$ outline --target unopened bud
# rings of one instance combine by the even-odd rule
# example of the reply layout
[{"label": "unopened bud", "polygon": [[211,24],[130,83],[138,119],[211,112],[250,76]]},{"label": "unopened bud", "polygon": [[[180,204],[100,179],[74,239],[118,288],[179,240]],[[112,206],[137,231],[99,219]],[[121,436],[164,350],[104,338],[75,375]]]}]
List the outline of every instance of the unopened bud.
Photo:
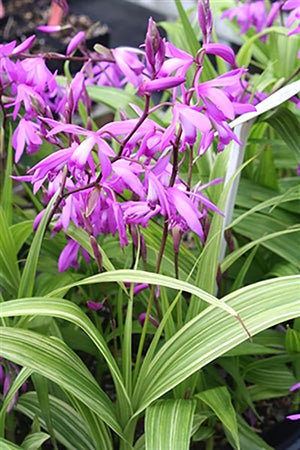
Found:
[{"label": "unopened bud", "polygon": [[97,311],[103,308],[103,303],[99,302],[89,301],[86,302],[88,308],[92,310],[93,311]]},{"label": "unopened bud", "polygon": [[90,241],[94,256],[98,266],[99,272],[102,272],[103,264],[102,255],[99,248],[97,241],[94,236],[91,235],[90,237]]},{"label": "unopened bud", "polygon": [[98,203],[99,198],[101,190],[101,187],[99,186],[95,186],[90,192],[87,199],[87,200],[85,215],[87,219],[94,211]]},{"label": "unopened bud", "polygon": [[147,260],[147,249],[145,239],[143,235],[141,235],[140,238],[141,248],[141,252],[142,258],[144,262],[145,264]]},{"label": "unopened bud", "polygon": [[[139,318],[139,322],[142,327],[144,326],[145,319],[146,317],[146,313],[141,313],[143,314],[140,314]],[[159,323],[157,322],[155,318],[153,318],[150,314],[149,316],[149,322],[150,322],[157,328],[159,327]]]},{"label": "unopened bud", "polygon": [[104,58],[112,61],[113,63],[115,60],[112,51],[104,46],[100,44],[96,44],[94,47],[94,50]]},{"label": "unopened bud", "polygon": [[173,245],[175,254],[178,255],[179,251],[180,244],[181,238],[181,233],[178,227],[176,226],[172,229]]}]

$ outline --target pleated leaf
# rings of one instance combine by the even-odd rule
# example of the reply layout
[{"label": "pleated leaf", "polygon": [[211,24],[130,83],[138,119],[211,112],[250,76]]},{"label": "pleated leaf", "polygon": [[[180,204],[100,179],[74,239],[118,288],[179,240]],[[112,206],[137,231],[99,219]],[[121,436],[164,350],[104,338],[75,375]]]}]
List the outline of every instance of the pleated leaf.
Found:
[{"label": "pleated leaf", "polygon": [[0,304],[0,317],[40,315],[60,318],[73,323],[82,329],[96,346],[105,359],[111,372],[112,376],[114,380],[120,403],[121,411],[127,420],[130,413],[130,401],[125,390],[121,375],[116,363],[104,339],[94,325],[78,306],[71,302],[63,299],[57,299],[40,297],[29,298],[14,300]]},{"label": "pleated leaf", "polygon": [[[161,396],[203,367],[247,339],[247,335],[238,322],[221,310],[214,307],[209,307],[189,322],[181,329],[166,343],[162,346],[149,365],[142,378],[138,378],[133,400],[137,414]],[[248,286],[232,293],[223,298],[224,303],[236,308],[251,334],[254,335],[281,322],[300,316],[300,276],[291,276],[265,281]]]},{"label": "pleated leaf", "polygon": [[[50,395],[49,399],[51,415],[53,422],[53,426],[56,439],[69,450],[94,450],[91,438],[90,438],[87,427],[80,416],[70,405],[55,397]],[[35,392],[28,392],[20,397],[17,405],[15,409],[28,417],[32,420],[37,416],[40,424],[43,429],[47,429],[45,422],[40,409],[38,399]]]},{"label": "pleated leaf", "polygon": [[238,433],[238,428],[236,414],[233,406],[231,400],[231,396],[228,390],[225,386],[220,386],[222,387],[218,387],[204,391],[196,395],[195,397],[203,402],[213,410],[215,414],[226,428],[230,431],[234,439],[235,444],[238,449],[240,448]]},{"label": "pleated leaf", "polygon": [[116,414],[114,406],[109,398],[99,386],[89,371],[76,354],[61,341],[55,338],[49,338],[30,331],[19,329],[15,329],[4,327],[0,327],[1,353],[3,357],[17,364],[31,369],[58,384],[61,388],[65,389],[79,399],[92,410],[119,435],[123,436],[121,428],[117,420]]},{"label": "pleated leaf", "polygon": [[187,292],[200,298],[206,302],[219,308],[236,317],[236,312],[229,306],[212,295],[206,292],[194,285],[186,282],[162,275],[140,270],[131,270],[119,270],[98,274],[56,290],[49,294],[52,298],[60,295],[68,289],[76,286],[108,282],[117,282],[146,283],[154,285],[159,285]]},{"label": "pleated leaf", "polygon": [[30,434],[23,440],[22,447],[25,450],[38,450],[42,445],[45,441],[49,439],[49,435],[43,432],[38,432]]},{"label": "pleated leaf", "polygon": [[190,446],[190,442],[193,419],[196,404],[197,403],[191,400],[178,399],[174,400],[161,400],[146,409],[145,428],[146,450],[188,450]]}]

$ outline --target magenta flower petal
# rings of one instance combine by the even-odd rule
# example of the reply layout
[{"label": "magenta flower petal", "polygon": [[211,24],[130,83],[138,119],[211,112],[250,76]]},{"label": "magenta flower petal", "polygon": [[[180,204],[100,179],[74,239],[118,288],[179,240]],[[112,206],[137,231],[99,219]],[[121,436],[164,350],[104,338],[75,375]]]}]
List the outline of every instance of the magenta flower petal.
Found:
[{"label": "magenta flower petal", "polygon": [[62,26],[60,25],[40,25],[42,26],[38,26],[37,29],[38,30],[45,33],[49,34],[59,32],[62,30]]},{"label": "magenta flower petal", "polygon": [[291,392],[296,390],[299,389],[300,389],[300,382],[296,383],[295,385],[291,386],[290,390]]},{"label": "magenta flower petal", "polygon": [[199,218],[200,214],[196,207],[192,202],[183,192],[176,188],[168,188],[168,194],[170,195],[172,202],[180,215],[186,222],[190,228],[192,230],[202,238],[200,239],[204,239],[204,235],[202,227],[200,223]]},{"label": "magenta flower petal", "polygon": [[67,47],[66,54],[67,56],[71,54],[76,48],[85,38],[85,32],[81,31],[80,31],[73,37]]},{"label": "magenta flower petal", "polygon": [[164,77],[166,78],[161,78],[144,82],[139,89],[139,92],[141,95],[145,93],[159,92],[160,91],[176,87],[180,85],[186,81],[186,77]]},{"label": "magenta flower petal", "polygon": [[223,44],[215,43],[207,43],[209,44],[204,44],[203,47],[205,49],[206,53],[215,55],[220,57],[233,66],[236,66],[235,55],[232,49],[228,46]]},{"label": "magenta flower petal", "polygon": [[68,244],[66,246],[61,253],[58,262],[58,268],[59,272],[63,272],[64,271],[71,266],[76,266],[78,265],[77,261],[77,257],[79,248],[79,243],[73,240],[69,240]]},{"label": "magenta flower petal", "polygon": [[32,35],[29,37],[19,45],[17,47],[16,46],[12,52],[12,55],[17,55],[29,49],[33,44],[36,36],[34,35]]},{"label": "magenta flower petal", "polygon": [[300,414],[296,414],[292,415],[286,416],[286,418],[293,421],[300,420]]}]

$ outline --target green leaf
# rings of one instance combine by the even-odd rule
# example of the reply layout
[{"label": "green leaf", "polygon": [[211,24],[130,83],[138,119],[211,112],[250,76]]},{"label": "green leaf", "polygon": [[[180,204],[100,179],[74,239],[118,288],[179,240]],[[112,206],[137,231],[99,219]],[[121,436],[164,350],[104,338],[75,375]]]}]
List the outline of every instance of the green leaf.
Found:
[{"label": "green leaf", "polygon": [[247,40],[245,44],[241,47],[236,57],[236,61],[238,66],[243,66],[248,67],[249,64],[251,59],[252,53],[252,48],[255,41],[261,37],[269,34],[270,33],[274,33],[281,34],[286,36],[287,32],[287,29],[283,27],[277,27],[270,27],[265,29],[261,32],[256,34]]},{"label": "green leaf", "polygon": [[143,109],[143,100],[133,94],[127,92],[118,88],[105,86],[88,86],[87,89],[88,94],[91,99],[96,102],[102,103],[115,110],[123,109],[127,107],[129,103],[134,102],[138,106]]},{"label": "green leaf", "polygon": [[[247,335],[238,322],[221,310],[211,306],[190,321],[169,340],[162,346],[149,365],[142,378],[138,378],[133,397],[133,403],[137,415],[154,401],[179,384],[184,380],[203,367],[247,339]],[[300,302],[299,298],[300,276],[292,276],[256,283],[229,294],[222,299],[223,303],[236,307],[252,336],[278,323],[300,316]]]},{"label": "green leaf", "polygon": [[42,445],[49,437],[49,435],[43,432],[35,432],[37,433],[30,434],[25,438],[22,444],[22,448],[25,450],[38,450]]},{"label": "green leaf", "polygon": [[[239,437],[242,450],[273,450],[273,448],[271,447],[256,433],[253,430],[246,422],[242,417],[238,415],[238,419]],[[227,437],[230,439],[230,436]]]},{"label": "green leaf", "polygon": [[237,423],[236,414],[233,406],[231,400],[230,394],[225,386],[221,386],[198,393],[195,397],[203,402],[211,408],[222,423],[232,434],[237,448],[240,449]]},{"label": "green leaf", "polygon": [[185,37],[189,45],[191,55],[196,55],[197,51],[198,51],[200,46],[196,35],[190,23],[186,13],[182,5],[181,0],[175,0],[175,2],[181,21],[183,25]]},{"label": "green leaf", "polygon": [[47,426],[47,429],[50,435],[51,439],[51,443],[54,449],[56,450],[58,449],[55,437],[53,428],[48,395],[48,380],[40,375],[38,374],[33,374],[32,379],[38,398],[40,407],[42,414]]},{"label": "green leaf", "polygon": [[154,273],[138,270],[127,270],[117,270],[113,272],[108,272],[92,276],[85,279],[56,290],[48,295],[52,297],[59,295],[66,290],[76,286],[79,286],[104,282],[119,282],[117,281],[136,283],[146,283],[154,285],[159,285],[191,293],[208,303],[223,309],[228,313],[236,317],[236,312],[230,307],[206,292],[191,284],[186,282],[162,275]]},{"label": "green leaf", "polygon": [[123,437],[123,433],[117,419],[114,406],[109,398],[98,385],[96,381],[77,355],[72,351],[61,341],[56,338],[49,338],[30,331],[18,329],[4,328],[0,328],[1,346],[1,352],[3,357],[16,363],[27,367],[58,384],[62,388],[68,391],[84,403],[92,410],[120,436]]},{"label": "green leaf", "polygon": [[[269,247],[267,240],[268,241],[280,237],[280,238],[287,237],[283,235],[295,233],[300,231],[300,226],[283,230],[268,234],[258,238],[229,254],[225,257],[221,264],[221,271],[224,272],[236,261],[246,252],[254,247],[258,244],[262,244]],[[273,242],[272,250],[289,261],[298,266],[299,266],[299,260],[296,255],[297,251],[294,244],[295,238],[287,240],[282,241],[276,245]],[[289,244],[288,247],[293,250],[291,255],[282,245],[282,242]],[[248,228],[243,230],[243,234],[250,232],[253,233],[259,231],[256,229],[250,229]]]},{"label": "green leaf", "polygon": [[18,297],[28,297],[32,295],[33,291],[36,272],[39,255],[42,242],[46,228],[47,222],[58,194],[58,191],[52,198],[48,205],[45,213],[42,219],[36,232],[29,251],[23,271],[19,286],[18,293]]},{"label": "green leaf", "polygon": [[[75,410],[67,403],[55,397],[50,395],[49,398],[51,415],[56,439],[65,447],[69,450],[95,450],[88,432],[86,424]],[[15,407],[16,410],[33,420],[37,417],[41,426],[45,429],[47,429],[46,425],[39,407],[39,403],[35,392],[28,392],[20,397],[16,406]]]},{"label": "green leaf", "polygon": [[66,300],[41,297],[31,298],[20,299],[3,303],[0,306],[0,317],[36,315],[55,317],[70,321],[82,329],[96,346],[105,359],[113,377],[118,395],[118,399],[120,403],[120,408],[123,415],[124,413],[124,421],[129,417],[131,409],[130,401],[126,392],[119,369],[104,339],[101,334],[94,325],[78,306],[71,302]]},{"label": "green leaf", "polygon": [[22,450],[22,447],[20,447],[7,440],[3,438],[0,438],[1,450]]},{"label": "green leaf", "polygon": [[266,119],[266,122],[270,124],[280,136],[286,144],[288,149],[294,152],[297,161],[300,162],[300,136],[299,131],[300,125],[300,121],[296,114],[295,114],[286,108],[280,107],[276,112]]},{"label": "green leaf", "polygon": [[89,429],[89,435],[92,437],[95,449],[96,450],[113,450],[112,445],[112,440],[111,435],[107,426],[100,420],[98,416],[81,402],[69,394],[69,399],[70,397],[72,403],[80,414],[84,420],[86,425]]},{"label": "green leaf", "polygon": [[7,289],[10,293],[14,295],[17,291],[19,283],[20,276],[17,258],[16,248],[12,233],[10,229],[3,210],[0,206],[0,231],[1,229],[0,238],[0,278],[3,288]]},{"label": "green leaf", "polygon": [[26,220],[19,223],[15,224],[10,227],[11,234],[12,234],[15,245],[16,252],[18,253],[23,245],[26,241],[33,231],[33,220]]},{"label": "green leaf", "polygon": [[[66,448],[74,450],[80,449],[81,450],[87,449],[94,450],[95,448],[92,444],[90,437],[86,429],[86,423],[83,422],[79,414],[68,404],[53,396],[49,396],[51,415],[53,419],[54,429],[56,439],[63,444]],[[32,419],[38,420],[40,425],[44,428],[47,429],[46,423],[45,423],[39,408],[39,403],[35,392],[28,392],[20,397],[16,409],[20,412]]]},{"label": "green leaf", "polygon": [[288,352],[296,353],[300,353],[300,332],[288,326],[287,329],[285,337],[285,346]]},{"label": "green leaf", "polygon": [[194,413],[196,405],[196,402],[189,400],[178,399],[176,400],[161,400],[146,409],[145,426],[146,450],[188,450],[190,447],[190,440]]}]

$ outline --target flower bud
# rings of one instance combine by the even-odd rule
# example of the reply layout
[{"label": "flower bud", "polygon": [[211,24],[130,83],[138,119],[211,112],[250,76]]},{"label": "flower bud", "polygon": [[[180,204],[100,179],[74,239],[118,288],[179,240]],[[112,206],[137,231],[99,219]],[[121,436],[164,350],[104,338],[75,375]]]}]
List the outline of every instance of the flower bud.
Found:
[{"label": "flower bud", "polygon": [[99,272],[102,272],[103,264],[102,255],[99,248],[98,244],[94,236],[91,235],[90,237],[90,241],[94,256],[98,266]]},{"label": "flower bud", "polygon": [[148,28],[146,36],[145,44],[146,50],[146,57],[148,62],[152,68],[153,72],[157,73],[160,69],[164,61],[165,55],[165,45],[163,39],[161,38],[156,25],[156,24],[151,17],[148,23]]},{"label": "flower bud", "polygon": [[203,38],[203,43],[206,44],[209,42],[211,36],[212,28],[212,14],[211,12],[209,0],[199,0],[198,11],[199,24],[202,32]]},{"label": "flower bud", "polygon": [[33,44],[36,36],[34,35],[32,35],[29,37],[21,43],[21,44],[14,48],[13,52],[12,50],[12,55],[17,55],[24,52],[30,48]]},{"label": "flower bud", "polygon": [[89,301],[86,302],[88,308],[92,310],[93,311],[98,311],[103,308],[103,303],[99,302]]},{"label": "flower bud", "polygon": [[66,54],[68,57],[77,47],[85,38],[85,32],[81,31],[80,31],[73,37],[67,47]]},{"label": "flower bud", "polygon": [[173,245],[175,254],[178,255],[179,251],[179,249],[181,238],[181,233],[178,227],[176,226],[172,229]]},{"label": "flower bud", "polygon": [[[142,327],[144,326],[145,319],[146,317],[146,313],[141,313],[143,314],[140,314],[139,318],[139,322]],[[157,328],[159,327],[159,323],[150,315],[149,316],[149,322],[150,322]]]},{"label": "flower bud", "polygon": [[90,192],[87,199],[87,200],[85,215],[87,219],[94,211],[98,203],[99,198],[101,190],[101,187],[99,186],[95,186]]}]

